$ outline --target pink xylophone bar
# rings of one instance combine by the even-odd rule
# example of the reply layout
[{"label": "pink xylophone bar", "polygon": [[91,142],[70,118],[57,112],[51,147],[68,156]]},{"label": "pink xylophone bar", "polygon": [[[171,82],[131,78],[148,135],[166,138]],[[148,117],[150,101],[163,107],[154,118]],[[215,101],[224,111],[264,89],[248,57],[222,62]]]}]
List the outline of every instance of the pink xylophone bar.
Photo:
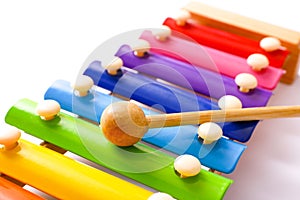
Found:
[{"label": "pink xylophone bar", "polygon": [[[153,52],[168,56],[192,64],[196,67],[202,67],[230,77],[235,78],[238,74],[243,73],[248,73],[254,75],[256,78],[260,87],[271,90],[275,89],[281,77],[285,73],[282,69],[271,67],[270,66],[262,70],[258,71],[252,69],[244,58],[228,53],[202,45],[198,44],[198,43],[183,39],[180,37],[176,37],[171,34],[164,40],[159,40],[154,32],[158,32],[163,30],[155,30],[151,31],[145,31],[141,34],[140,38],[146,40],[150,45],[150,52]],[[211,60],[210,63],[206,60]]]}]

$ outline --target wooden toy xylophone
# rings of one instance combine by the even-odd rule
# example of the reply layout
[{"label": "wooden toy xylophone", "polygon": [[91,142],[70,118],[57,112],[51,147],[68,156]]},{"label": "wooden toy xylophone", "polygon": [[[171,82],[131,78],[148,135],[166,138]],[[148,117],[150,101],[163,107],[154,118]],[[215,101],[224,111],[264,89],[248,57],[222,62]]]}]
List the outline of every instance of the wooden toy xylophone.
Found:
[{"label": "wooden toy xylophone", "polygon": [[[5,122],[18,128],[11,128],[0,134],[1,149],[0,154],[0,199],[41,199],[14,183],[27,184],[58,199],[222,199],[233,181],[224,177],[222,173],[229,174],[234,171],[255,129],[262,117],[232,120],[228,117],[233,106],[237,113],[259,107],[266,107],[279,80],[290,83],[294,80],[298,63],[300,34],[277,27],[280,33],[273,35],[268,31],[276,27],[241,17],[236,21],[229,20],[236,14],[226,12],[192,1],[177,19],[167,18],[162,29],[145,29],[137,39],[142,45],[136,46],[125,43],[115,50],[115,58],[108,66],[97,60],[91,62],[73,84],[66,80],[56,80],[44,93],[45,102],[37,103],[29,99],[22,99],[10,108],[5,117]],[[116,111],[107,111],[110,105],[121,103],[117,110],[128,109],[122,103],[129,101],[142,107],[142,113],[154,118],[145,124],[137,126],[129,132],[133,133],[142,128],[145,133],[137,137],[137,141],[129,145],[114,145],[105,133],[104,125],[106,112],[117,113]],[[217,116],[212,114],[205,120],[192,117],[193,125],[181,115],[175,124],[173,117],[170,123],[172,127],[161,127],[167,122],[167,114],[190,113],[197,111],[206,111],[206,113],[222,113]],[[258,44],[261,39],[270,36],[280,39],[279,49],[265,50]],[[63,154],[68,151],[86,159],[119,177],[110,174],[71,159]],[[20,138],[21,133],[31,135],[44,141],[40,147]],[[267,115],[273,117],[298,116],[299,107],[287,107],[288,114]],[[198,166],[192,169],[185,164],[181,170],[179,164],[187,154],[193,157],[184,159]],[[200,130],[205,121],[217,121],[209,125],[208,132]],[[132,116],[125,115],[120,123],[127,127]],[[267,107],[257,111],[278,112]],[[260,55],[251,60],[249,56],[255,53]],[[259,31],[252,25],[259,24]],[[6,181],[7,176],[15,181]],[[214,125],[219,132],[212,131]],[[123,142],[120,135],[116,140]],[[231,106],[231,97],[235,102]],[[152,125],[156,116],[156,125]]]}]

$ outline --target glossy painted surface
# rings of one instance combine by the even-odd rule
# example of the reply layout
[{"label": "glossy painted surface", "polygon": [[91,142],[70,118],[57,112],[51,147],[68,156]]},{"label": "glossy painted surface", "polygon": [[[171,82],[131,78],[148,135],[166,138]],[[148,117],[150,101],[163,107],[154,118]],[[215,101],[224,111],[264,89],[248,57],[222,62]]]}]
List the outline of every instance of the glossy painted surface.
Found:
[{"label": "glossy painted surface", "polygon": [[129,45],[123,45],[115,55],[119,57],[123,60],[124,66],[169,82],[192,90],[208,97],[218,99],[225,95],[232,95],[238,97],[242,102],[244,107],[257,107],[266,105],[272,93],[272,92],[257,87],[252,91],[248,93],[240,92],[235,82],[232,78],[201,68],[195,67],[187,63],[161,55],[154,53],[150,53],[146,56],[142,58],[135,56]]},{"label": "glossy painted surface", "polygon": [[[36,103],[27,99],[23,99],[10,109],[6,116],[6,122],[19,128],[30,134],[54,144],[92,161],[115,171],[130,178],[160,191],[165,192],[179,199],[203,199],[203,197],[210,199],[221,199],[232,182],[231,180],[204,170],[197,176],[186,179],[180,179],[174,171],[173,166],[174,158],[166,154],[140,143],[128,148],[121,148],[114,145],[107,141],[102,134],[101,129],[96,125],[78,118],[75,118],[61,112],[59,116],[53,120],[49,121],[42,121],[35,113]],[[141,195],[137,189],[134,195]],[[92,187],[94,184],[87,184],[87,187]],[[131,197],[124,195],[130,199],[140,199]],[[113,184],[114,180],[107,180]],[[130,193],[132,190],[125,188]],[[68,167],[66,171],[70,170]],[[125,199],[123,197],[118,199]]]},{"label": "glossy painted surface", "polygon": [[[72,159],[44,147],[38,146],[24,140],[19,140],[19,146],[11,150],[0,152],[0,170],[4,173],[10,176],[49,194],[59,199],[71,200],[76,199],[127,199],[142,199],[146,200],[152,193],[149,191],[109,174],[80,163]],[[30,116],[27,120],[33,120]],[[43,131],[39,129],[36,131]]]},{"label": "glossy painted surface", "polygon": [[[177,154],[190,154],[199,158],[202,164],[208,167],[224,173],[231,173],[235,168],[239,159],[246,147],[245,145],[223,138],[214,144],[213,145],[203,146],[201,141],[196,137],[197,133],[197,127],[193,126],[183,126],[181,127],[171,127],[160,129],[150,129],[143,139],[143,141],[148,142]],[[60,103],[61,107],[63,109],[76,114],[80,116],[99,123],[100,118],[104,109],[113,102],[120,101],[121,99],[95,91],[90,92],[87,97],[79,97],[74,94],[69,82],[62,80],[57,80],[54,84],[50,86],[44,96],[45,99],[53,99]],[[144,108],[144,112],[149,114],[150,110]],[[156,114],[153,110],[150,114]]]},{"label": "glossy painted surface", "polygon": [[[120,72],[120,74],[116,76],[110,76],[101,66],[100,61],[96,61],[91,63],[84,73],[92,78],[95,84],[101,87],[111,91],[115,94],[117,94],[127,98],[133,99],[149,106],[153,106],[164,112],[171,113],[175,113],[189,111],[219,109],[216,102],[203,97],[195,93],[177,88],[157,81],[145,76],[124,71],[124,73]],[[249,140],[258,122],[259,121],[252,121],[248,122],[239,122],[219,123],[223,129],[224,135],[232,139],[244,142]]]},{"label": "glossy painted surface", "polygon": [[284,72],[283,70],[270,66],[265,69],[261,71],[255,71],[251,69],[244,58],[231,54],[215,49],[186,40],[179,37],[171,36],[165,41],[160,41],[156,39],[150,31],[146,31],[139,37],[149,42],[151,47],[151,52],[158,53],[164,55],[192,64],[197,67],[202,67],[233,78],[237,75],[241,73],[249,73],[253,75],[257,78],[259,86],[266,89],[273,90],[277,85],[280,79]]},{"label": "glossy painted surface", "polygon": [[42,200],[44,199],[36,195],[9,181],[5,179],[0,177],[0,199],[3,200],[16,200],[20,199],[25,200]]},{"label": "glossy painted surface", "polygon": [[284,50],[280,50],[272,52],[267,52],[262,49],[259,45],[259,41],[255,41],[250,39],[235,35],[231,33],[226,32],[206,26],[194,23],[188,23],[184,26],[177,26],[175,20],[171,18],[167,18],[162,24],[169,26],[172,30],[177,31],[185,35],[190,37],[194,40],[201,44],[223,51],[245,58],[249,56],[254,53],[259,53],[263,54],[268,57],[271,66],[275,67],[280,68],[282,67],[290,51]]}]

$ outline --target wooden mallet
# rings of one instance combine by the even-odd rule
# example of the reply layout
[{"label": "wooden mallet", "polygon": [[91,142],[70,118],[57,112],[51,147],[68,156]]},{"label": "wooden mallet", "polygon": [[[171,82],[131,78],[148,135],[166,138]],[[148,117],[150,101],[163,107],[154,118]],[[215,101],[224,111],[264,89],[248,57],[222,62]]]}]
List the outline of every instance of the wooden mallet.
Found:
[{"label": "wooden mallet", "polygon": [[244,121],[259,120],[275,118],[296,117],[300,117],[300,106],[277,106],[261,107],[237,109],[215,110],[176,113],[172,114],[145,115],[142,109],[137,105],[131,102],[121,101],[109,105],[104,111],[101,117],[100,125],[105,136],[109,141],[118,146],[131,146],[138,142],[150,128],[155,128],[175,126],[186,125],[195,125],[207,122],[223,122]]}]

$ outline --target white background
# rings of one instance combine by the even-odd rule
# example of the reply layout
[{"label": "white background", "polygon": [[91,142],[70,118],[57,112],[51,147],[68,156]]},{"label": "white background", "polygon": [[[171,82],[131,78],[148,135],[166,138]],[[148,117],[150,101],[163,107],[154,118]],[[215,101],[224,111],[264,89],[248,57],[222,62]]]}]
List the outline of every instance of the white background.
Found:
[{"label": "white background", "polygon": [[[184,0],[179,1],[171,0],[154,0],[150,1],[142,0],[76,1],[62,1],[54,0],[50,1],[18,0],[2,1],[0,3],[0,108],[1,125],[3,124],[5,114],[9,108],[18,100],[25,97],[38,101],[42,99],[45,91],[55,79],[74,80],[85,60],[94,49],[104,41],[120,33],[140,28],[158,27],[166,17],[173,15],[177,10],[188,2]],[[300,199],[300,119],[275,119],[261,122],[257,128],[254,135],[247,144],[248,148],[241,159],[235,172],[227,176],[235,181],[225,196],[226,200],[251,199]],[[219,0],[201,1],[221,8],[295,30],[300,32],[300,13],[295,0],[276,1],[263,1],[253,0],[249,1],[229,0],[225,1]],[[289,105],[300,104],[300,81],[299,79],[292,85],[279,84],[269,105]]]}]

